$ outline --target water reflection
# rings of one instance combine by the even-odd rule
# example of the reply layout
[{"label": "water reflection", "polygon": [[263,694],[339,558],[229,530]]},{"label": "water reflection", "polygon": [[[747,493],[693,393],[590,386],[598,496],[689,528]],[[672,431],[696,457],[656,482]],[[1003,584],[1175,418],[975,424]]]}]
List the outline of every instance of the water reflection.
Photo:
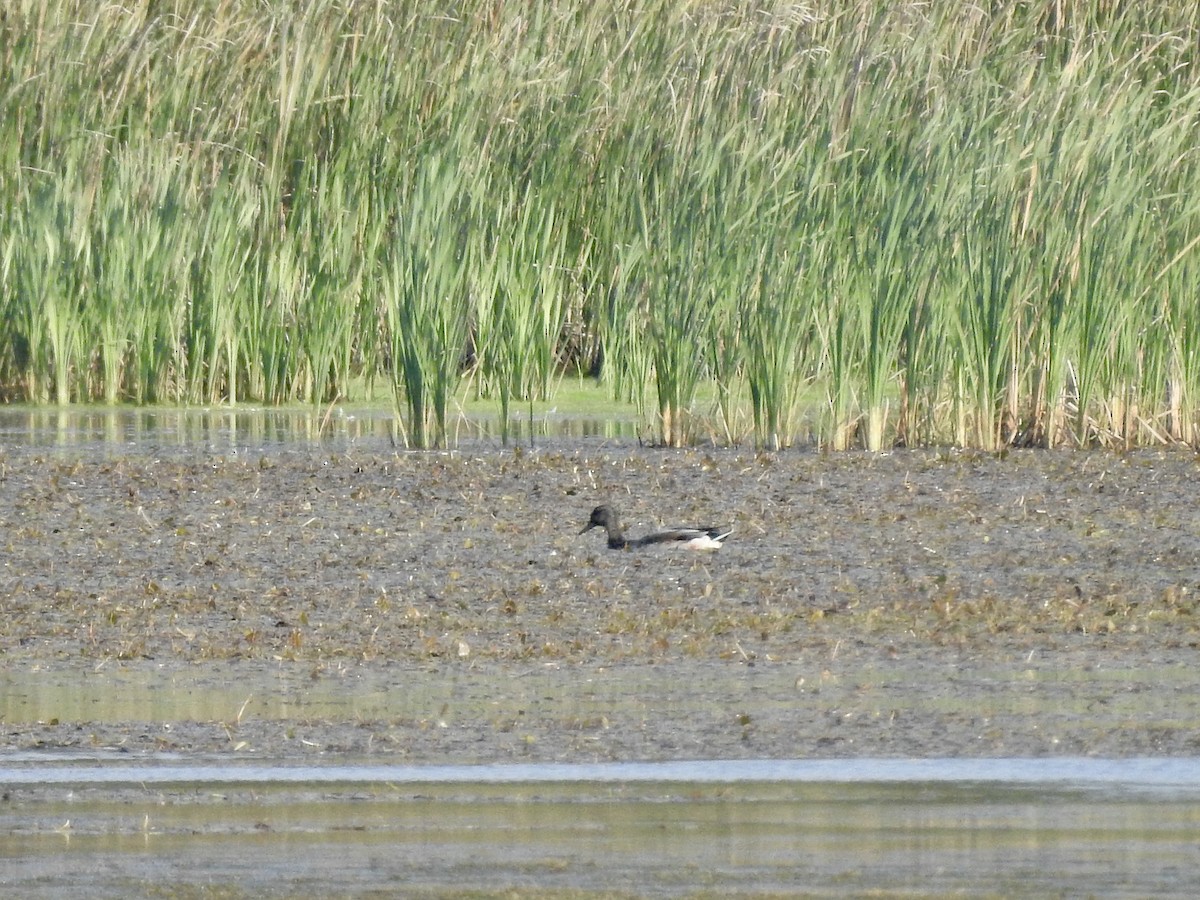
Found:
[{"label": "water reflection", "polygon": [[[230,452],[267,446],[324,442],[336,445],[365,441],[402,444],[403,436],[396,433],[396,418],[390,411],[368,407],[337,406],[330,408],[181,408],[9,407],[0,409],[0,444],[40,447],[75,448],[100,445],[110,449],[136,445]],[[586,438],[629,439],[637,438],[637,423],[622,417],[576,417],[551,412],[511,418],[508,430],[509,445],[536,443],[538,439]],[[501,444],[503,431],[495,415],[460,414],[450,424],[452,444],[473,441]]]},{"label": "water reflection", "polygon": [[[517,768],[514,783],[491,780],[503,767],[489,767],[486,780],[405,780],[406,766],[363,780],[329,780],[343,770],[245,768],[253,782],[203,779],[169,782],[145,777],[172,767],[129,767],[124,786],[100,784],[94,776],[109,768],[72,769],[82,780],[28,787],[12,770],[0,771],[6,799],[0,807],[6,889],[25,895],[101,894],[168,879],[175,890],[231,891],[239,896],[359,894],[419,889],[437,896],[622,892],[637,896],[835,895],[840,896],[1192,896],[1200,815],[1196,792],[1140,794],[1051,785],[925,780],[936,760],[923,764],[880,760],[909,779],[865,783],[825,780],[835,761],[761,761],[761,775],[816,773],[819,780],[707,782],[686,770],[687,781],[660,780],[672,763],[647,768],[603,767],[613,778],[589,783],[579,770],[557,772],[568,781],[528,782],[529,767]],[[1105,761],[1075,760],[1065,764],[1107,775]],[[194,766],[172,770],[184,779],[201,774]],[[422,771],[469,774],[476,766]],[[1195,759],[1177,773],[1195,778]]]},{"label": "water reflection", "polygon": [[776,785],[873,785],[872,798],[907,793],[918,785],[926,802],[934,797],[968,799],[996,788],[1029,789],[1029,800],[1043,798],[1046,790],[1080,799],[1094,793],[1109,799],[1153,796],[1200,803],[1200,758],[1143,757],[1112,759],[1068,757],[949,758],[749,759],[582,763],[507,763],[456,765],[396,765],[309,763],[265,764],[222,756],[219,762],[165,754],[136,758],[114,751],[37,753],[7,753],[0,768],[0,783],[93,785],[116,784],[397,785],[552,786],[591,789],[601,785]]}]

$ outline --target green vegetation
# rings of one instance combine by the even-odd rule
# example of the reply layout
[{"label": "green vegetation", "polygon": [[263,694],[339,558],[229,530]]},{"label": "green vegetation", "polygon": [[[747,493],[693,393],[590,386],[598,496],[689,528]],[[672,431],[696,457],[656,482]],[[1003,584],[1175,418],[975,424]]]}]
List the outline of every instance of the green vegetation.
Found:
[{"label": "green vegetation", "polygon": [[773,449],[797,441],[802,396],[824,397],[816,438],[828,447],[954,444],[982,447],[1200,440],[1200,75],[1195,64],[1200,12],[1195,4],[1120,4],[1098,0],[980,5],[836,0],[814,3],[621,2],[313,3],[15,0],[0,17],[0,392],[29,402],[326,403],[377,379],[390,387],[412,445],[446,443],[446,410],[464,378],[501,408],[547,398],[561,370],[594,372],[621,398],[655,410],[665,444],[695,440],[697,386],[715,384],[712,435],[734,443],[749,416],[757,445]]}]

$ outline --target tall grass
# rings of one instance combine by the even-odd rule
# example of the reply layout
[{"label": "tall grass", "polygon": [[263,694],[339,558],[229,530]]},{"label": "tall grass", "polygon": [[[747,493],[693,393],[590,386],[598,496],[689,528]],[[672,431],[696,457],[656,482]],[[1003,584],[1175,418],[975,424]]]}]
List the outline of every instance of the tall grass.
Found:
[{"label": "tall grass", "polygon": [[468,299],[465,275],[467,264],[469,210],[460,179],[457,160],[449,154],[424,156],[417,165],[413,184],[404,192],[405,206],[397,210],[394,230],[381,254],[386,262],[381,285],[393,383],[398,406],[407,407],[410,441],[418,447],[446,444],[448,410],[459,379],[461,358],[468,334]]},{"label": "tall grass", "polygon": [[[1115,4],[1099,0],[993,5],[834,0],[811,4],[638,1],[583,5],[553,0],[465,4],[312,2],[292,9],[244,0],[203,0],[189,5],[17,0],[0,17],[0,392],[31,402],[327,403],[375,380],[391,385],[406,439],[419,446],[449,442],[453,398],[464,376],[509,419],[514,404],[548,396],[564,367],[595,373],[617,396],[654,411],[661,443],[740,439],[747,416],[757,446],[778,449],[801,438],[801,394],[826,397],[815,439],[835,448],[951,443],[990,448],[1183,441],[1200,447],[1200,193],[1199,12],[1194,4]],[[704,382],[716,385],[715,424],[696,399]]]},{"label": "tall grass", "polygon": [[484,242],[484,262],[475,269],[483,275],[475,290],[477,297],[474,320],[476,353],[482,389],[499,397],[502,439],[508,441],[512,401],[547,399],[551,391],[556,367],[556,349],[564,326],[564,232],[557,227],[557,213],[552,203],[546,205],[529,190],[519,195],[511,185],[503,202],[494,210],[495,220],[479,230]]}]

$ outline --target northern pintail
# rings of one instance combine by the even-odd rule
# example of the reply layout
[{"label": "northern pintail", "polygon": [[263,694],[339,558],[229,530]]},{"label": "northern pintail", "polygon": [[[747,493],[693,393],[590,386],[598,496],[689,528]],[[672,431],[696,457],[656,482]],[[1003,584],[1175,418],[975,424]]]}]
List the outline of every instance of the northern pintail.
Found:
[{"label": "northern pintail", "polygon": [[633,539],[626,538],[615,510],[607,505],[599,505],[592,511],[588,524],[581,530],[580,535],[595,527],[605,528],[608,547],[612,549],[634,549],[660,544],[670,545],[695,550],[717,550],[734,529],[723,530],[711,527],[679,527]]}]

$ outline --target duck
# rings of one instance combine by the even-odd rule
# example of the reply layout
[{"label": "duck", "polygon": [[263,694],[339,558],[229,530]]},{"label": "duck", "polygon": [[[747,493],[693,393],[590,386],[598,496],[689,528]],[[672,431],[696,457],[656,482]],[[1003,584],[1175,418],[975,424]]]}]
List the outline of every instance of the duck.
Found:
[{"label": "duck", "polygon": [[679,527],[633,539],[625,537],[616,511],[610,505],[601,505],[594,508],[588,522],[579,534],[583,534],[595,527],[605,528],[607,536],[607,544],[610,549],[634,549],[662,544],[692,550],[719,550],[725,540],[734,529],[723,530],[711,527]]}]

